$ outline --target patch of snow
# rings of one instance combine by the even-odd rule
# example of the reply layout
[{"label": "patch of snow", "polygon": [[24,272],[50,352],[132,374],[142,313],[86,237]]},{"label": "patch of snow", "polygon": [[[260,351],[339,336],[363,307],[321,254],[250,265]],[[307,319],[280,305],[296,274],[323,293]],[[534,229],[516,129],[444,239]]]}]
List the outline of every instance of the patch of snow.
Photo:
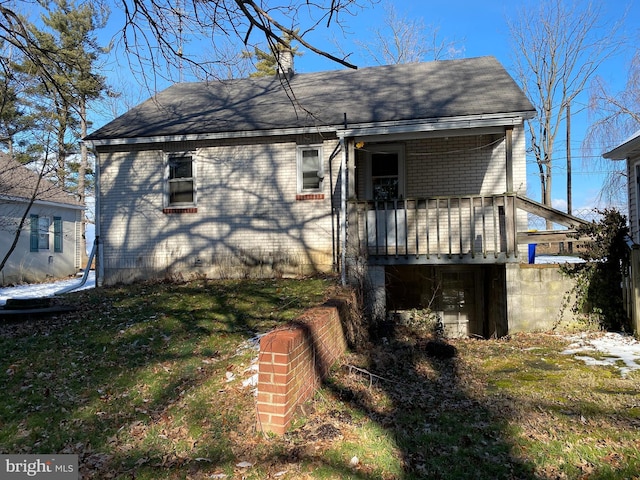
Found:
[{"label": "patch of snow", "polygon": [[[567,338],[573,342],[561,354],[574,355],[576,359],[584,361],[588,365],[592,365],[611,366],[619,369],[622,377],[624,377],[633,371],[640,370],[640,342],[631,336],[620,333],[609,332],[602,335],[596,336],[585,334],[575,335]],[[591,352],[606,356],[599,360],[587,354]]]},{"label": "patch of snow", "polygon": [[576,263],[584,263],[585,261],[578,257],[572,256],[550,255],[541,255],[535,257],[535,264],[553,264]]},{"label": "patch of snow", "polygon": [[251,386],[251,387],[255,387],[258,385],[258,381],[259,375],[255,374],[250,377],[242,382],[243,387],[245,388]]},{"label": "patch of snow", "polygon": [[[36,298],[53,297],[59,291],[67,287],[74,285],[79,285],[81,282],[81,277],[47,283],[21,285],[13,287],[4,287],[0,288],[0,305],[4,305],[9,298],[24,299]],[[82,290],[95,288],[95,272],[90,270],[85,284],[76,290]]]}]

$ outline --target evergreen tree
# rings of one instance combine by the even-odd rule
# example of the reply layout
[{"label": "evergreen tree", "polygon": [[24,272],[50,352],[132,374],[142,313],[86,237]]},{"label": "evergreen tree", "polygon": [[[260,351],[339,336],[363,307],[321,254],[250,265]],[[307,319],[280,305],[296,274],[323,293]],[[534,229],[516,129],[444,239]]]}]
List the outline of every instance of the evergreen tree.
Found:
[{"label": "evergreen tree", "polygon": [[[71,138],[71,150],[66,150],[67,143],[59,136],[59,145],[65,146],[65,151],[59,150],[58,161],[63,160],[61,170],[69,180],[64,182],[65,187],[76,194],[81,202],[85,204],[87,191],[93,189],[93,181],[90,181],[92,171],[89,166],[87,145],[80,140],[88,133],[87,105],[90,101],[98,99],[106,88],[105,78],[95,72],[95,67],[102,51],[92,33],[105,24],[106,12],[97,11],[94,3],[86,3],[78,6],[67,0],[54,0],[51,11],[43,21],[56,34],[58,43],[57,57],[59,61],[60,74],[68,79],[68,89],[58,96],[57,101],[61,133],[64,126],[68,130],[64,132],[66,138]],[[74,160],[68,163],[65,153],[74,153]],[[82,224],[82,238],[85,238],[86,221]]]},{"label": "evergreen tree", "polygon": [[[66,190],[77,195],[78,199],[84,203],[88,192],[93,188],[92,170],[89,165],[88,151],[81,139],[87,135],[89,126],[87,116],[89,102],[98,99],[106,88],[105,79],[96,72],[96,65],[103,51],[98,45],[93,32],[105,24],[106,13],[98,10],[92,1],[76,5],[73,0],[54,0],[43,5],[47,10],[41,17],[41,27],[29,25],[29,32],[35,52],[47,52],[37,58],[26,55],[16,70],[35,79],[37,86],[27,91],[31,98],[32,108],[38,118],[43,120],[42,137],[54,137],[54,146],[49,149],[54,154],[44,159],[55,166],[50,179]],[[83,240],[86,226],[86,219],[82,224]],[[43,68],[47,70],[47,75],[42,75]]]},{"label": "evergreen tree", "polygon": [[4,148],[10,156],[15,157],[18,155],[19,138],[20,134],[29,130],[33,124],[28,113],[25,105],[23,105],[22,100],[18,94],[16,83],[13,76],[9,72],[4,72],[0,77],[0,147]]},{"label": "evergreen tree", "polygon": [[291,47],[291,43],[293,39],[292,35],[284,34],[284,44],[278,42],[274,45],[270,45],[270,50],[267,52],[255,46],[253,53],[245,52],[245,56],[254,60],[256,71],[250,74],[250,77],[258,77],[275,76],[277,73],[282,61],[280,60],[282,55],[289,51],[293,57],[302,55],[298,51],[297,47]]}]

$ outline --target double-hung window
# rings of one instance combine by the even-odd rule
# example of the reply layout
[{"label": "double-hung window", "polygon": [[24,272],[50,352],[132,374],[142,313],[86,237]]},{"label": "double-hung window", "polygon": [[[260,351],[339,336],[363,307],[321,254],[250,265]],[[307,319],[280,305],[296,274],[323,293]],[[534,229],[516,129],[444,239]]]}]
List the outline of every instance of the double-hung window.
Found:
[{"label": "double-hung window", "polygon": [[366,153],[368,160],[365,166],[367,182],[366,189],[366,195],[369,199],[386,201],[404,198],[404,149],[398,145],[370,145],[370,151]]},{"label": "double-hung window", "polygon": [[196,205],[196,188],[195,167],[194,156],[190,153],[172,153],[167,156],[167,171],[166,205],[169,207],[192,207]]},{"label": "double-hung window", "polygon": [[373,153],[371,156],[371,172],[373,196],[375,200],[389,200],[398,199],[400,195],[399,190],[399,164],[397,153]]},{"label": "double-hung window", "polygon": [[41,217],[32,214],[30,217],[30,251],[35,252],[42,250],[49,250],[49,230],[50,222],[48,217]]},{"label": "double-hung window", "polygon": [[297,172],[298,194],[311,193],[318,193],[323,191],[324,171],[321,146],[306,146],[297,148]]}]

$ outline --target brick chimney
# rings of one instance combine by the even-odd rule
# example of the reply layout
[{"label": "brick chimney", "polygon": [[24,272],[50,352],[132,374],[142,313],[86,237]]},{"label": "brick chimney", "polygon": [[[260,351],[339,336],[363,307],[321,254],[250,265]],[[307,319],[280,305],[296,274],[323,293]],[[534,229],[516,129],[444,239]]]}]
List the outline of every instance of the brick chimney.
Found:
[{"label": "brick chimney", "polygon": [[278,64],[277,69],[278,75],[283,75],[288,77],[292,77],[294,73],[293,56],[294,58],[293,52],[290,46],[286,47],[282,47],[282,49],[277,51],[277,62]]}]

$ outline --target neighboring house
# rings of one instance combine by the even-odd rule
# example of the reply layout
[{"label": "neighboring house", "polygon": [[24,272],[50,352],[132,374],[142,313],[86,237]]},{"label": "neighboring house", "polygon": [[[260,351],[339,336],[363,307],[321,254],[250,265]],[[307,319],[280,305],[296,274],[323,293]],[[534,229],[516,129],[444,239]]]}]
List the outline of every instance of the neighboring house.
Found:
[{"label": "neighboring house", "polygon": [[85,207],[71,195],[45,179],[39,180],[39,175],[25,167],[7,155],[0,153],[0,259],[4,258],[14,241],[20,222],[24,218],[23,226],[15,249],[0,273],[0,285],[40,282],[48,278],[63,278],[79,272],[81,259],[81,223]]},{"label": "neighboring house", "polygon": [[623,283],[626,310],[631,320],[632,329],[636,335],[640,335],[640,131],[638,131],[629,138],[611,150],[603,154],[604,158],[616,161],[625,161],[625,166],[627,182],[628,210],[629,232],[632,242],[630,246],[630,266],[628,275]]},{"label": "neighboring house", "polygon": [[630,236],[636,244],[640,244],[640,131],[639,131],[623,142],[609,152],[604,153],[604,158],[619,161],[625,161],[626,176],[627,180],[628,208],[628,212],[630,231]]},{"label": "neighboring house", "polygon": [[175,84],[87,137],[98,152],[98,279],[106,285],[160,277],[297,275],[325,271],[341,271],[344,280],[366,282],[370,314],[380,319],[388,310],[430,307],[438,311],[454,333],[503,334],[508,328],[506,318],[518,307],[509,303],[517,266],[527,261],[526,244],[545,234],[528,232],[528,211],[568,226],[578,220],[526,199],[525,120],[534,117],[534,108],[498,61],[492,57],[477,58],[204,83]]}]

